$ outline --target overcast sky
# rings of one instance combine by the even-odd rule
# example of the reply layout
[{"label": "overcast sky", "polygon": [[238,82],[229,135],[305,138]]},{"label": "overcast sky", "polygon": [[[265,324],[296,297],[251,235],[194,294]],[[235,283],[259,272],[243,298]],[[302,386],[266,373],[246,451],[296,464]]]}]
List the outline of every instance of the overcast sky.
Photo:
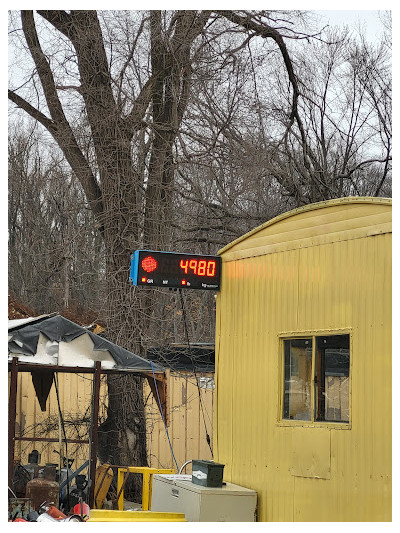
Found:
[{"label": "overcast sky", "polygon": [[379,39],[380,35],[382,34],[383,28],[380,18],[380,11],[376,10],[325,10],[323,11],[315,11],[330,25],[336,25],[340,26],[347,25],[352,30],[357,31],[359,27],[365,30],[368,40],[374,40]]}]

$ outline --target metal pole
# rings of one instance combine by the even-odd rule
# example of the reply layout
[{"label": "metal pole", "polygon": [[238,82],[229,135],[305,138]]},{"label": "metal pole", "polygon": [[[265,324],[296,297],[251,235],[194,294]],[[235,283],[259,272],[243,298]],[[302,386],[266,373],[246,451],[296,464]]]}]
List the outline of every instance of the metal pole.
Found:
[{"label": "metal pole", "polygon": [[90,445],[90,468],[89,472],[90,480],[89,503],[90,508],[94,508],[94,502],[95,480],[97,459],[98,437],[98,422],[99,408],[100,386],[101,362],[97,361],[95,367],[93,387],[92,423]]},{"label": "metal pole", "polygon": [[15,437],[16,408],[17,392],[18,363],[18,358],[14,356],[12,360],[11,373],[9,399],[8,428],[8,486],[12,489],[12,483],[14,468]]}]

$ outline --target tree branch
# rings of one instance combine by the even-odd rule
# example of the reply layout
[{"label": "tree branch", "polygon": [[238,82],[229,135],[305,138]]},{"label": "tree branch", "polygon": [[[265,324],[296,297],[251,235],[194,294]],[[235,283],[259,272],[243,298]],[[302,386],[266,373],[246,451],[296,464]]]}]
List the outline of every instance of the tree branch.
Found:
[{"label": "tree branch", "polygon": [[23,110],[33,118],[43,125],[50,133],[54,134],[56,129],[54,122],[24,99],[12,90],[8,90],[8,98],[21,109]]},{"label": "tree branch", "polygon": [[71,167],[79,179],[85,192],[88,202],[99,225],[101,232],[103,227],[101,220],[103,209],[101,197],[101,191],[86,159],[79,148],[71,128],[66,118],[59,99],[54,80],[49,64],[41,48],[32,11],[21,11],[23,30],[29,49],[37,69],[51,117],[52,122],[42,113],[10,90],[9,98],[20,107],[41,123],[51,134],[59,145]]},{"label": "tree branch", "polygon": [[298,111],[298,100],[300,93],[298,82],[296,77],[291,59],[285,43],[281,34],[275,29],[264,22],[262,23],[256,22],[250,15],[242,16],[233,11],[216,11],[216,13],[247,30],[252,32],[256,35],[266,39],[269,38],[273,39],[279,48],[283,58],[286,69],[293,92],[291,111],[289,117],[289,122],[282,140],[286,138],[295,120],[299,130],[302,140],[303,156],[304,164],[307,169],[311,171],[308,159],[309,155],[309,148],[303,124]]}]

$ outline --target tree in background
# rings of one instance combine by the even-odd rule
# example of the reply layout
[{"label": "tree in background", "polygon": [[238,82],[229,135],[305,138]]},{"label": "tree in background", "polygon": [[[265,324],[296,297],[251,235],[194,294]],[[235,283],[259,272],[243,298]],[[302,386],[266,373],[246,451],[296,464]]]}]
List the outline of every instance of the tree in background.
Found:
[{"label": "tree in background", "polygon": [[[10,166],[16,170],[12,175],[10,250],[18,234],[13,228],[18,218],[31,217],[47,226],[42,243],[69,242],[56,261],[65,301],[69,299],[81,249],[71,238],[79,224],[83,198],[91,213],[88,234],[81,233],[86,247],[104,251],[104,269],[99,276],[109,339],[143,355],[147,347],[179,334],[176,321],[169,320],[169,314],[178,312],[178,301],[161,290],[133,289],[127,284],[130,252],[141,247],[210,253],[260,223],[289,208],[312,201],[353,193],[383,193],[390,177],[391,144],[388,120],[390,97],[386,55],[372,56],[365,46],[355,55],[352,43],[338,35],[330,37],[330,45],[316,32],[320,45],[306,29],[307,16],[305,12],[187,11],[103,11],[38,11],[11,12],[12,34],[25,52],[26,80],[18,79],[9,91],[9,100],[37,121],[53,138],[74,176],[61,165],[52,167],[41,149],[41,172],[31,162],[18,168],[18,141],[11,138]],[[103,427],[102,458],[116,464],[146,464],[142,389],[136,378],[109,378],[109,416]],[[192,335],[212,336],[212,294],[187,296],[194,317]],[[25,186],[18,181],[22,171],[37,201],[29,215],[18,197]],[[339,81],[344,85],[342,108],[330,96]],[[21,283],[36,284],[19,263]],[[372,162],[366,140],[381,150]],[[26,220],[19,236],[21,242],[30,222]],[[85,266],[96,274],[97,260]],[[36,248],[27,241],[26,256]],[[63,186],[46,194],[61,179]],[[51,185],[44,176],[51,167]],[[378,68],[380,79],[371,69]]]},{"label": "tree in background", "polygon": [[37,314],[43,314],[55,309],[60,309],[73,315],[86,316],[86,321],[96,317],[94,310],[98,308],[103,280],[100,273],[104,267],[104,255],[101,237],[96,230],[91,212],[87,209],[83,192],[79,182],[60,156],[60,152],[50,145],[46,157],[42,156],[44,139],[39,136],[36,128],[27,128],[26,124],[21,123],[9,135],[9,193],[8,214],[9,242],[9,291],[24,301],[29,301]]}]

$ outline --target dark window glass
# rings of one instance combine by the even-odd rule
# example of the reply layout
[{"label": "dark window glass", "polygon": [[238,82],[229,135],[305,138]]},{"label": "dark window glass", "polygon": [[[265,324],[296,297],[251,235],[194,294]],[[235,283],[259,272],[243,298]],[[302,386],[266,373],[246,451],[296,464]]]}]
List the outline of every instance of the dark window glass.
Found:
[{"label": "dark window glass", "polygon": [[283,410],[283,417],[287,419],[300,420],[311,420],[311,384],[312,362],[312,338],[306,339],[293,339],[284,341],[285,359],[284,407]]},{"label": "dark window glass", "polygon": [[349,335],[336,335],[332,336],[316,337],[316,353],[315,376],[314,382],[315,390],[315,419],[319,421],[349,422],[349,380],[350,358],[349,346],[350,342]]},{"label": "dark window glass", "polygon": [[[350,361],[350,335],[331,335],[297,339],[284,339],[284,381],[283,418],[291,420],[338,422],[349,423],[349,383]],[[313,341],[315,344],[314,378],[312,374]],[[314,405],[312,410],[311,393],[313,383],[314,385]]]}]

